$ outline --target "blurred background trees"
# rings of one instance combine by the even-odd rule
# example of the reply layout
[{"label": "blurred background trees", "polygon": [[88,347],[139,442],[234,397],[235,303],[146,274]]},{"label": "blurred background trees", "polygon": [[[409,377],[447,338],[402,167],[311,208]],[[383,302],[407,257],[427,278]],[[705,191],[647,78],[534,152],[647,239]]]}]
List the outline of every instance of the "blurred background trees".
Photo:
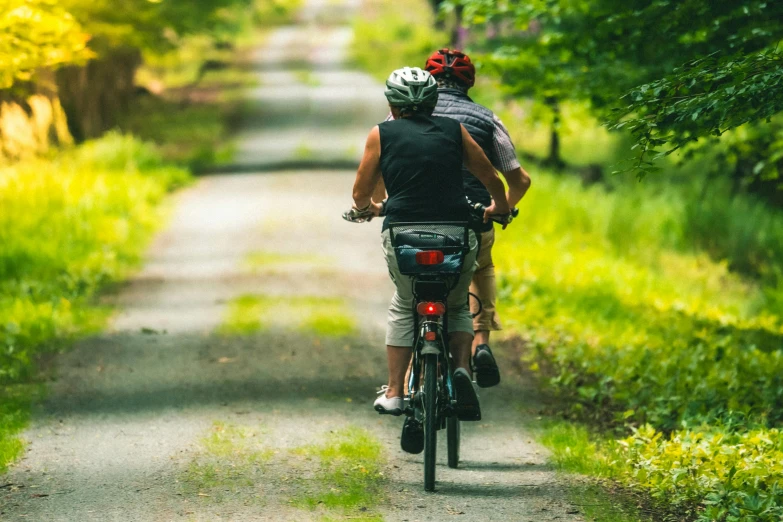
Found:
[{"label": "blurred background trees", "polygon": [[[526,1],[455,0],[450,6],[461,6],[463,23],[470,29],[470,46],[482,52],[483,69],[498,77],[509,94],[533,98],[554,111],[552,141],[547,161],[555,167],[562,164],[557,145],[558,109],[563,100],[582,103],[611,129],[631,133],[635,158],[628,166],[643,174],[662,168],[655,160],[682,148],[686,159],[692,159],[697,152],[714,154],[713,171],[732,176],[736,188],[749,190],[780,206],[779,188],[783,154],[771,150],[783,144],[778,115],[783,107],[783,57],[777,47],[783,36],[783,4],[758,0],[740,0],[716,3],[705,0],[632,0],[620,3],[609,0],[548,0]],[[729,134],[720,149],[714,147],[717,138],[742,125],[749,128]]]},{"label": "blurred background trees", "polygon": [[200,79],[206,69],[218,67],[212,59],[214,50],[229,49],[239,33],[265,18],[280,20],[289,14],[297,2],[288,0],[201,0],[197,2],[178,0],[129,0],[120,2],[105,0],[0,0],[0,100],[3,104],[0,110],[0,161],[13,161],[39,153],[50,145],[69,142],[71,134],[77,141],[99,136],[118,125],[130,111],[133,102],[145,90],[137,85],[137,74],[141,65],[168,60],[169,69],[176,69],[177,57],[166,59],[185,49],[198,49],[186,56],[191,78]]}]

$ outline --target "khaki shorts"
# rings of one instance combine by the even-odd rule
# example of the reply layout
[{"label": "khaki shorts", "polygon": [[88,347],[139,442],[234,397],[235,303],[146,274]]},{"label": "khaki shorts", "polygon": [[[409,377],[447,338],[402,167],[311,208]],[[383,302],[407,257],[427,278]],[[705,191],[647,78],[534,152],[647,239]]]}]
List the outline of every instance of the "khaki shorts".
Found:
[{"label": "khaki shorts", "polygon": [[[396,291],[391,301],[388,314],[386,344],[391,346],[412,347],[414,336],[414,325],[413,308],[414,304],[413,289],[413,278],[400,273],[394,251],[391,245],[390,233],[388,229],[382,233],[382,244],[391,278],[396,287]],[[476,264],[478,241],[475,234],[469,231],[470,250],[466,256],[458,283],[450,293],[447,304],[449,312],[448,320],[449,326],[449,332],[467,332],[473,335],[473,322],[468,301],[468,291]]]}]

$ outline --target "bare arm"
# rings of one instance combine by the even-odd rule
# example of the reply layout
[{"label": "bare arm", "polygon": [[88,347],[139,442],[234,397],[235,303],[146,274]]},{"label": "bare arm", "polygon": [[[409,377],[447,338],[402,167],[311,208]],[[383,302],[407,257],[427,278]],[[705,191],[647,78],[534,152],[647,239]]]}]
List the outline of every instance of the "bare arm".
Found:
[{"label": "bare arm", "polygon": [[353,189],[353,197],[356,209],[363,209],[369,207],[377,210],[376,215],[380,210],[380,206],[371,199],[381,177],[380,162],[380,135],[378,126],[375,126],[371,131],[367,139],[363,156],[358,169]]},{"label": "bare arm", "polygon": [[518,167],[510,171],[502,173],[508,184],[508,190],[507,199],[510,207],[514,208],[524,196],[531,185],[531,179],[528,173],[521,167]]},{"label": "bare arm", "polygon": [[380,202],[386,199],[387,195],[384,181],[382,177],[379,177],[378,181],[372,195],[372,200],[376,202]]},{"label": "bare arm", "polygon": [[473,139],[463,125],[461,126],[463,145],[463,162],[466,167],[488,190],[494,201],[489,213],[497,213],[504,214],[509,212],[509,208],[504,186],[486,155],[479,145]]}]

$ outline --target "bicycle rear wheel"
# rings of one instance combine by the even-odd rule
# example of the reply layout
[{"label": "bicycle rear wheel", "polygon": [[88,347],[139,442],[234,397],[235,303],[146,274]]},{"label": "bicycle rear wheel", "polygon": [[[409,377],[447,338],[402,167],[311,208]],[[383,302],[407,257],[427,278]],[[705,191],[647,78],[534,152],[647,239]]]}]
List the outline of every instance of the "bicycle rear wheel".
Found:
[{"label": "bicycle rear wheel", "polygon": [[458,468],[460,457],[460,422],[456,416],[453,415],[447,418],[447,440],[448,466],[451,468]]},{"label": "bicycle rear wheel", "polygon": [[437,442],[438,416],[437,411],[437,384],[438,356],[433,354],[425,355],[424,362],[425,369],[424,374],[424,401],[423,406],[425,418],[424,423],[425,446],[424,451],[424,486],[426,491],[434,491]]}]

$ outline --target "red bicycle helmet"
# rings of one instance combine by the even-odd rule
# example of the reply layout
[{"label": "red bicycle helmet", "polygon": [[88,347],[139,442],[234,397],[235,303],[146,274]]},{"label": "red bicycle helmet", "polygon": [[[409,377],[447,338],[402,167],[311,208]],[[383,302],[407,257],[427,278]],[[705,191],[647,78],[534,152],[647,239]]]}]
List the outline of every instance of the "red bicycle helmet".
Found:
[{"label": "red bicycle helmet", "polygon": [[469,88],[473,86],[475,82],[475,67],[468,56],[460,51],[443,48],[433,53],[426,62],[425,69],[437,78],[443,76],[451,77],[463,83]]}]

